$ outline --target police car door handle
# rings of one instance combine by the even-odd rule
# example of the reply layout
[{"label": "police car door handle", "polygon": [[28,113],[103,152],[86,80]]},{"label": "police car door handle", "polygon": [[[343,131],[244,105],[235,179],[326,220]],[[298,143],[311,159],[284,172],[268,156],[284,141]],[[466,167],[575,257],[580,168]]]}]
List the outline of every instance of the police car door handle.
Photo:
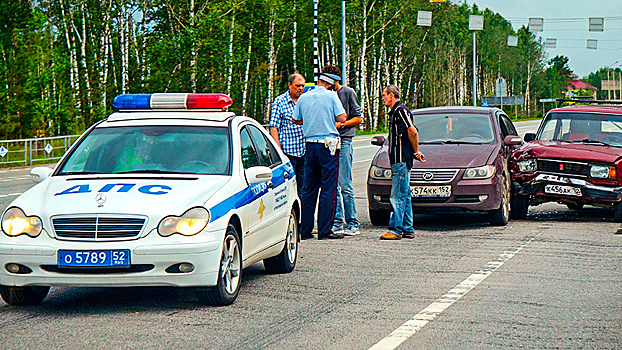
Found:
[{"label": "police car door handle", "polygon": [[268,189],[272,189],[273,188],[273,184],[272,181],[268,181],[267,184]]},{"label": "police car door handle", "polygon": [[284,174],[284,178],[287,179],[289,179],[290,175],[289,177],[289,173],[285,172]]}]

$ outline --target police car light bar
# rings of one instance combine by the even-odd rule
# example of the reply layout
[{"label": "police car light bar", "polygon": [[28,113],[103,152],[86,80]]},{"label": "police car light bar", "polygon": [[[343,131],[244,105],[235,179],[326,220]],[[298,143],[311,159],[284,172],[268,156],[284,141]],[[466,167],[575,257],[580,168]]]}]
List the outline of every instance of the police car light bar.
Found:
[{"label": "police car light bar", "polygon": [[116,96],[113,101],[113,106],[119,109],[126,110],[138,109],[139,110],[176,109],[208,109],[225,111],[228,107],[232,105],[232,100],[227,94],[199,94],[177,93],[157,93],[153,94],[124,94]]}]

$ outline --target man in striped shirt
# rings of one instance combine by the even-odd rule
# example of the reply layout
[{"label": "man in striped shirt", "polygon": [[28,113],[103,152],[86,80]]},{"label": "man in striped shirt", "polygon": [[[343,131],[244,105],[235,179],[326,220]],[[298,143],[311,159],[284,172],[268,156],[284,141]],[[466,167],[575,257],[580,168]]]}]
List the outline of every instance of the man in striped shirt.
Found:
[{"label": "man in striped shirt", "polygon": [[393,85],[388,85],[382,93],[382,99],[385,106],[391,108],[389,115],[389,157],[391,165],[392,181],[390,200],[393,210],[389,223],[388,232],[379,238],[385,240],[398,240],[402,238],[414,238],[413,218],[409,177],[414,158],[425,163],[425,157],[418,149],[419,138],[417,130],[412,121],[411,114],[407,107],[399,101],[400,95],[399,89]]},{"label": "man in striped shirt", "polygon": [[299,74],[293,74],[289,76],[288,87],[288,91],[278,96],[274,101],[272,106],[270,122],[270,133],[274,139],[291,161],[293,167],[296,175],[297,187],[299,196],[302,196],[302,191],[304,171],[305,138],[302,126],[293,124],[292,119],[293,112],[298,99],[304,91],[305,81],[304,77]]}]

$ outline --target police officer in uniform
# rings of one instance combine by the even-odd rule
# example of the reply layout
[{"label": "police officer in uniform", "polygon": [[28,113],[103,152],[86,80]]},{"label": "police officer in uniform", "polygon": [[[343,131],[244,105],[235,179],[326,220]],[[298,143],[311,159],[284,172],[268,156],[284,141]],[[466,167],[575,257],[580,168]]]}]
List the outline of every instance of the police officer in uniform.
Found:
[{"label": "police officer in uniform", "polygon": [[331,229],[335,213],[338,166],[339,133],[336,127],[336,122],[344,123],[346,119],[346,113],[336,92],[332,91],[335,81],[340,80],[338,76],[328,73],[320,73],[316,88],[300,96],[296,105],[291,119],[294,124],[302,125],[306,141],[305,166],[305,174],[301,199],[302,203],[301,239],[313,238],[312,232],[314,224],[315,209],[319,190],[321,188],[318,217],[318,239],[334,239],[343,238],[343,234],[333,233]]}]

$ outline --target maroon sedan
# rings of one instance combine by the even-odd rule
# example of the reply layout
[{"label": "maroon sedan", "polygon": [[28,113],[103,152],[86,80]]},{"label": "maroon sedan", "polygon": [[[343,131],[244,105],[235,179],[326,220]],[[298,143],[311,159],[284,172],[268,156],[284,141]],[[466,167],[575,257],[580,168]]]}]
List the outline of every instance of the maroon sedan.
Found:
[{"label": "maroon sedan", "polygon": [[567,205],[569,209],[580,210],[585,204],[615,209],[614,221],[622,223],[622,106],[588,105],[576,105],[552,109],[544,118],[536,134],[525,134],[525,143],[511,158],[511,169],[513,177],[512,218],[526,218],[529,205],[536,205],[547,202],[556,202]]},{"label": "maroon sedan", "polygon": [[[508,160],[514,148],[522,142],[512,122],[501,109],[474,107],[435,107],[413,111],[413,121],[419,131],[420,149],[426,157],[426,163],[416,162],[410,172],[410,182],[413,208],[414,212],[450,210],[488,212],[491,225],[507,225],[510,215],[510,175],[508,165]],[[390,199],[391,183],[391,170],[384,136],[375,136],[371,143],[382,147],[372,161],[367,180],[367,192],[370,219],[373,225],[388,225],[391,209]]]}]

